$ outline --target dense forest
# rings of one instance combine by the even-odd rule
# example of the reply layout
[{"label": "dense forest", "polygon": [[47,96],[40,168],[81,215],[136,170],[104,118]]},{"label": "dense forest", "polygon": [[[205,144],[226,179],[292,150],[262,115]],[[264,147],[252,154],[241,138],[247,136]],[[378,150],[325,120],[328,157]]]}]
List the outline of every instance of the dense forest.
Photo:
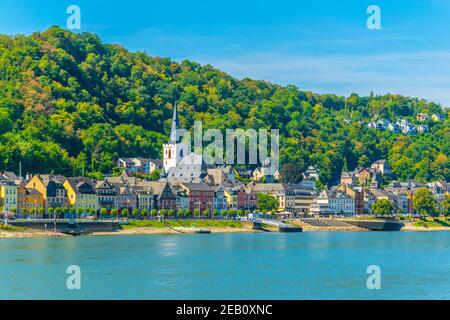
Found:
[{"label": "dense forest", "polygon": [[[378,159],[387,158],[398,179],[437,180],[450,178],[450,128],[449,111],[441,106],[421,99],[389,94],[384,96],[372,95],[364,97],[353,94],[348,97],[303,91],[294,86],[281,86],[262,81],[247,79],[239,80],[210,66],[188,61],[176,62],[168,58],[152,57],[142,52],[132,53],[118,45],[103,44],[98,36],[89,33],[75,34],[58,27],[52,27],[46,31],[30,35],[0,36],[0,171],[7,170],[18,171],[18,163],[22,162],[24,172],[49,172],[78,175],[83,170],[94,177],[111,171],[118,156],[136,156],[161,158],[161,145],[167,140],[174,101],[178,101],[181,126],[190,128],[195,120],[203,121],[203,128],[279,128],[281,137],[281,163],[295,163],[304,169],[309,165],[316,165],[320,170],[321,181],[328,184],[336,181],[343,169],[351,170],[358,166],[366,166]],[[413,122],[417,113],[434,113],[445,114],[445,121],[437,122],[427,121],[431,132],[409,136],[367,128],[367,123],[382,118],[393,120],[405,118]]]}]

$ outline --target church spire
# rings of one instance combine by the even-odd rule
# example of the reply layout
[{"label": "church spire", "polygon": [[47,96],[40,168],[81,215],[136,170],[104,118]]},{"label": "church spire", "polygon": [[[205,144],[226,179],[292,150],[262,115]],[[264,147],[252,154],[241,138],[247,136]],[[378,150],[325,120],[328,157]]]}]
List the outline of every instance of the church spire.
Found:
[{"label": "church spire", "polygon": [[174,107],[173,116],[171,128],[170,137],[170,143],[178,143],[178,134],[177,134],[179,122],[178,117],[177,108],[177,104],[175,100]]}]

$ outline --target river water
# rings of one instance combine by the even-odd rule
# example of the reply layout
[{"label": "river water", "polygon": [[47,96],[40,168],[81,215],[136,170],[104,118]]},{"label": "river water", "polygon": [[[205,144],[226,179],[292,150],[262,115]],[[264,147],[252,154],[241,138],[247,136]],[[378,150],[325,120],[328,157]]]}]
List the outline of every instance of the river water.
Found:
[{"label": "river water", "polygon": [[[35,239],[0,239],[0,299],[450,299],[450,232],[364,232],[352,233],[314,232],[310,233],[254,233],[178,235],[99,236]],[[367,268],[374,265],[380,268],[381,289],[368,289],[367,284],[368,277]],[[68,290],[66,282],[71,275],[66,273],[67,267],[79,266],[81,289]]]}]

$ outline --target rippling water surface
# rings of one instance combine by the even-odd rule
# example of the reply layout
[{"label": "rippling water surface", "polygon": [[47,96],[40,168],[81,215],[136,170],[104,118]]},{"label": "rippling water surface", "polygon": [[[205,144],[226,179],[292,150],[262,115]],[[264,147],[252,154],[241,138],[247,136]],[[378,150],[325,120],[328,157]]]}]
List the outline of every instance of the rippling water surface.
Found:
[{"label": "rippling water surface", "polygon": [[[0,239],[0,299],[90,299],[414,299],[450,299],[450,232],[368,232],[364,233],[302,233],[294,234],[272,233],[240,234],[115,236],[34,239]],[[78,265],[81,269],[81,290],[68,290],[66,286],[66,270],[69,265]],[[369,290],[365,284],[368,276],[366,272],[368,265],[378,265],[381,270],[381,290]]]}]

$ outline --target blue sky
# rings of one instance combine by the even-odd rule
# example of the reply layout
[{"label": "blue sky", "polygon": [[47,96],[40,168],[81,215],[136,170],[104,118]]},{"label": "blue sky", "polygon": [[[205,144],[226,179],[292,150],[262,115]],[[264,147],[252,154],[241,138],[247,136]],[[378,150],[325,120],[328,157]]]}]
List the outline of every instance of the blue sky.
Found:
[{"label": "blue sky", "polygon": [[[82,30],[99,34],[105,43],[118,43],[133,51],[144,51],[151,55],[169,57],[179,61],[185,59],[211,64],[239,78],[247,77],[262,79],[281,84],[293,84],[304,90],[345,95],[352,93],[368,94],[372,91],[380,95],[388,92],[421,97],[450,106],[450,13],[450,0],[393,0],[387,1],[343,0],[339,1],[325,0],[302,1],[298,0],[270,0],[186,1],[174,0],[170,1],[152,0],[143,1],[91,0],[0,0],[0,33],[11,34],[41,31],[52,25],[66,26],[66,7],[74,3],[81,8]],[[381,7],[381,30],[368,30],[366,26],[367,8],[371,3]]]}]

